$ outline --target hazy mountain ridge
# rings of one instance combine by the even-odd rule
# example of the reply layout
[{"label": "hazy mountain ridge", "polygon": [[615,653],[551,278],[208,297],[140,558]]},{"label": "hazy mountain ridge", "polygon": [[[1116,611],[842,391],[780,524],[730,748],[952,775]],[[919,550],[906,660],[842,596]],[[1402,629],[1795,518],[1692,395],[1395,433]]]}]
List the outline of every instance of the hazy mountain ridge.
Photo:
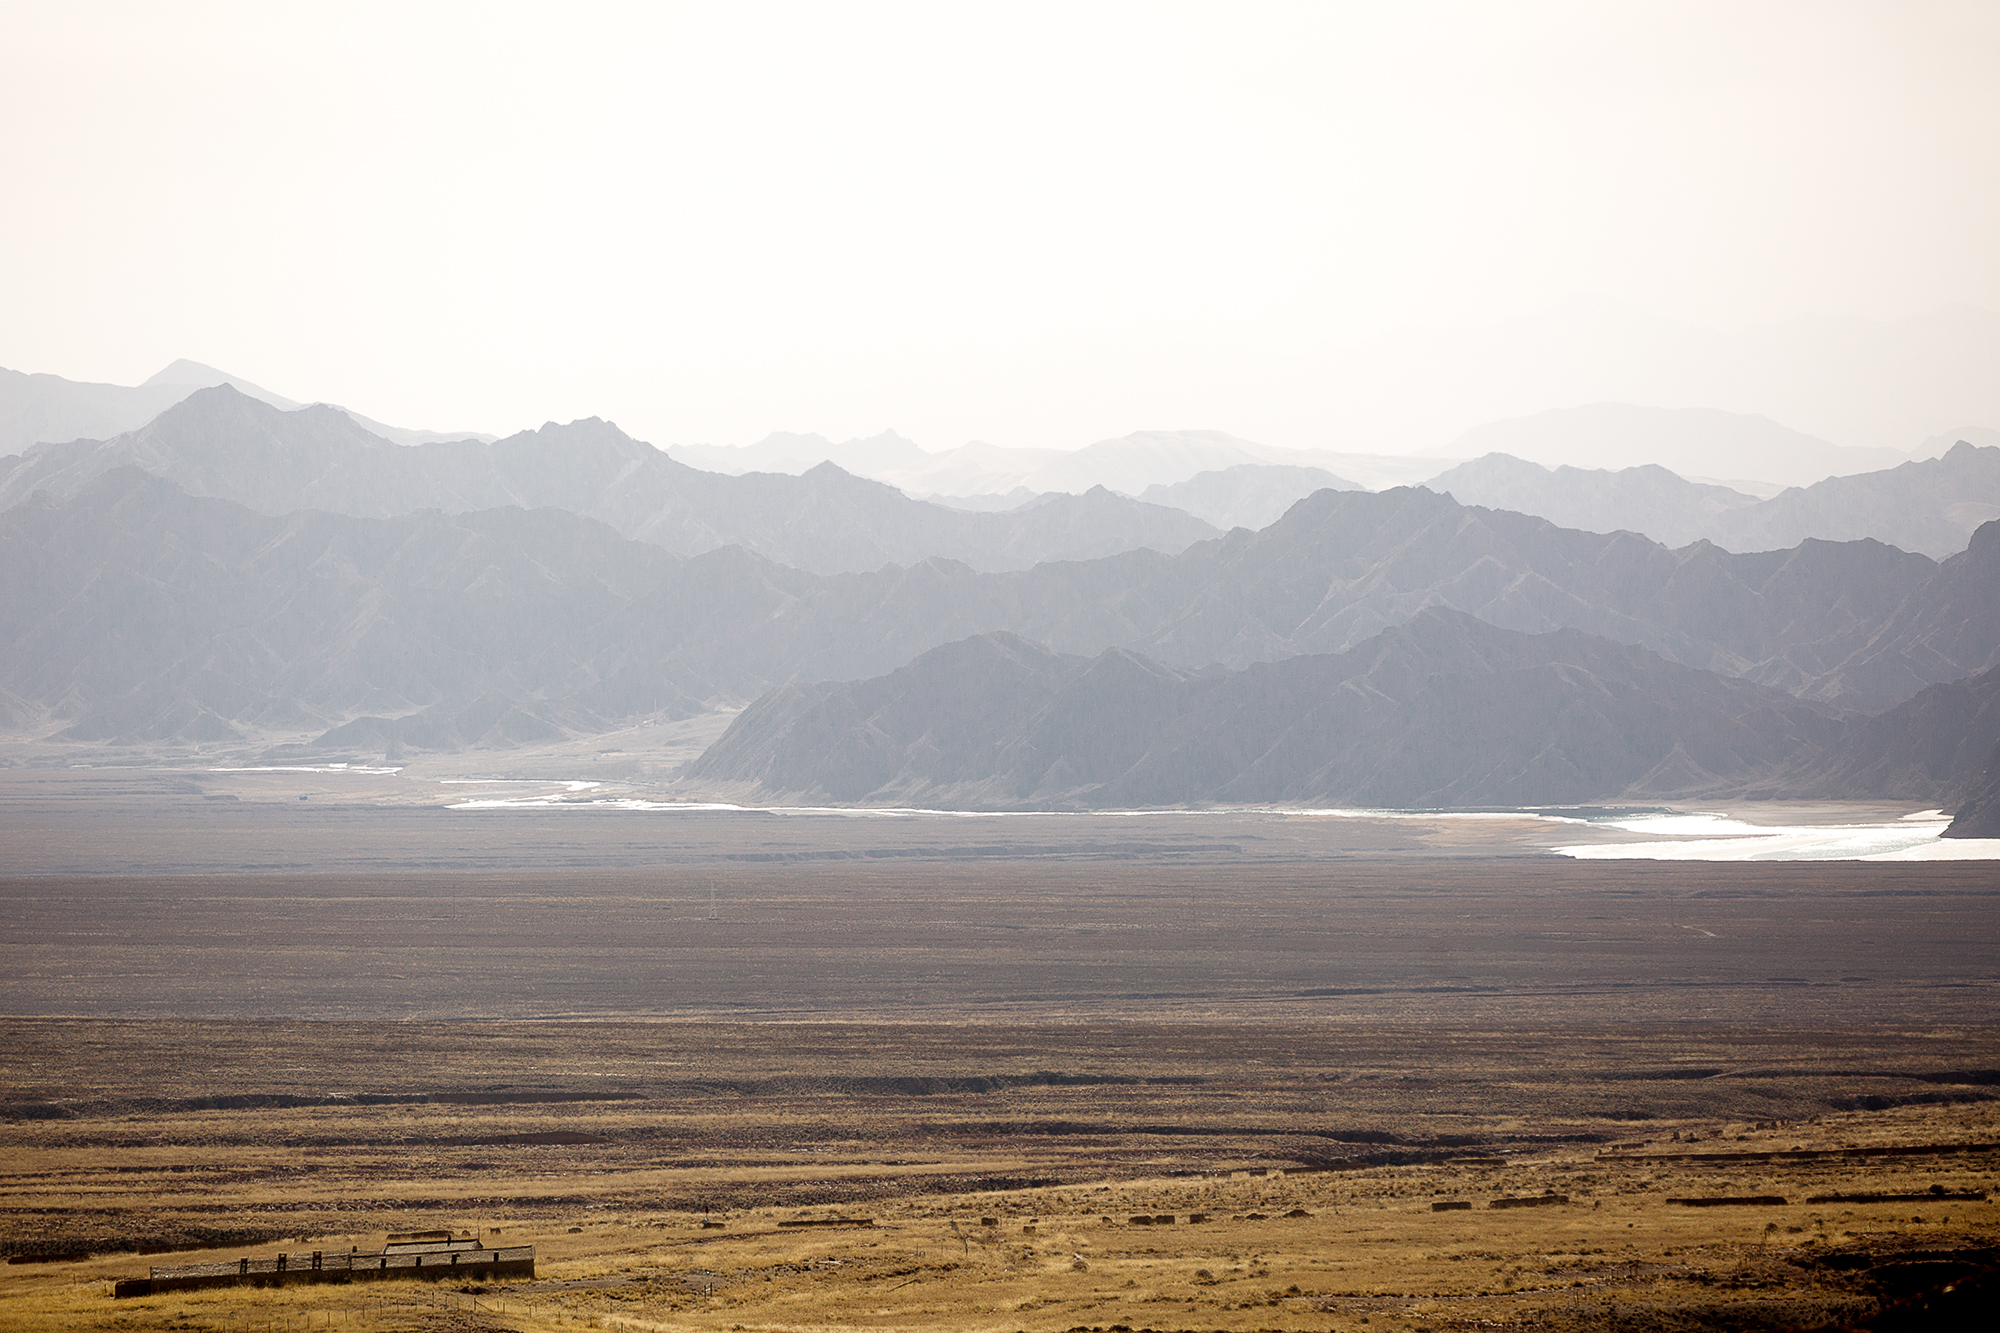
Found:
[{"label": "hazy mountain ridge", "polygon": [[[214,368],[183,359],[170,364],[137,387],[73,381],[51,374],[0,370],[0,457],[23,452],[38,444],[105,439],[140,428],[167,409],[201,389],[223,384],[285,411],[297,410],[301,404]],[[489,441],[495,437],[475,432],[438,432],[389,426],[343,408],[337,408],[365,430],[401,445],[468,438]]]},{"label": "hazy mountain ridge", "polygon": [[890,430],[872,437],[852,439],[836,444],[815,433],[774,432],[750,446],[669,445],[662,452],[696,469],[734,475],[750,472],[803,473],[827,461],[854,475],[872,477],[876,472],[921,464],[930,457],[927,451]]},{"label": "hazy mountain ridge", "polygon": [[1939,433],[1929,437],[1909,453],[1913,461],[1942,456],[1958,443],[1969,443],[1979,447],[2000,446],[2000,429],[1977,426],[1963,426],[1954,430]]},{"label": "hazy mountain ridge", "polygon": [[0,514],[0,693],[38,731],[56,717],[77,737],[190,738],[244,730],[326,730],[369,716],[393,721],[436,708],[437,736],[465,734],[459,715],[487,697],[502,697],[552,727],[588,731],[618,717],[685,714],[791,682],[862,679],[892,671],[939,644],[1000,630],[1089,657],[1120,647],[1186,671],[1346,650],[1433,607],[1451,607],[1527,633],[1573,627],[1651,648],[1670,659],[1837,703],[1900,698],[1992,666],[2000,652],[2000,523],[1944,566],[1872,543],[1807,543],[1792,551],[1740,557],[1703,545],[1673,553],[1634,536],[1572,532],[1526,516],[1469,508],[1422,490],[1316,493],[1263,532],[1238,531],[1171,557],[1143,550],[995,575],[937,558],[863,573],[817,576],[729,547],[684,560],[569,512],[504,510],[362,519],[309,511],[271,518],[226,501],[192,498],[130,467],[100,478],[67,502],[47,496]]},{"label": "hazy mountain ridge", "polygon": [[1718,542],[1732,549],[1776,549],[1813,536],[1828,540],[1874,539],[1940,559],[1964,549],[1974,530],[2000,516],[2000,446],[1979,447],[1961,440],[1940,457],[1905,462],[1891,469],[1852,476],[1831,477],[1806,487],[1793,488],[1755,506],[1721,515]]},{"label": "hazy mountain ridge", "polygon": [[[1118,595],[1117,618],[1132,622],[1138,634],[1093,644],[1071,617],[1021,631],[1066,651],[1092,653],[1118,643],[1183,666],[1219,662],[1232,667],[1303,653],[1340,652],[1434,604],[1449,606],[1526,633],[1573,627],[1653,649],[1673,660],[1817,698],[1880,693],[1879,681],[1859,690],[1844,678],[1846,660],[1874,643],[1877,628],[1937,569],[1933,562],[1871,543],[1805,543],[1789,552],[1745,557],[1702,546],[1677,553],[1629,534],[1589,535],[1519,514],[1463,506],[1420,489],[1383,492],[1320,492],[1295,506],[1279,522],[1257,533],[1237,532],[1136,572],[1135,584]],[[1039,592],[1012,599],[1024,605],[1062,604],[1059,594]],[[1022,582],[1054,581],[1061,573],[1028,571]]]},{"label": "hazy mountain ridge", "polygon": [[[306,510],[275,519],[226,501],[187,496],[160,478],[125,467],[97,479],[68,504],[43,499],[0,515],[0,680],[8,692],[65,722],[69,739],[206,740],[229,737],[238,729],[319,729],[362,713],[399,714],[494,692],[603,703],[594,660],[625,635],[618,615],[682,564],[671,553],[623,540],[603,525],[558,511],[497,510],[458,518],[431,513],[394,520],[363,520]],[[693,711],[705,703],[655,683],[665,708]],[[620,700],[613,711],[638,711]]]},{"label": "hazy mountain ridge", "polygon": [[0,367],[0,456],[15,454],[43,442],[109,437],[136,428],[186,396],[188,391],[174,386],[122,386],[71,381],[48,373],[26,373]]},{"label": "hazy mountain ridge", "polygon": [[1718,519],[1726,512],[1759,504],[1757,498],[1724,486],[1694,483],[1654,463],[1613,470],[1559,465],[1553,469],[1503,453],[1491,453],[1453,468],[1424,483],[1427,489],[1452,496],[1462,503],[1538,515],[1561,526],[1596,532],[1633,531],[1673,549],[1706,539],[1732,550],[1740,548],[1718,540]]},{"label": "hazy mountain ridge", "polygon": [[378,519],[430,508],[458,514],[507,505],[562,508],[609,523],[625,535],[686,555],[737,544],[791,566],[822,572],[868,569],[940,555],[989,569],[1024,568],[1044,560],[1088,558],[1144,545],[1177,552],[1215,530],[1181,511],[1100,493],[1050,498],[1041,505],[1000,514],[971,514],[909,499],[893,489],[823,464],[802,475],[754,474],[732,477],[691,469],[597,418],[521,432],[491,443],[470,440],[395,447],[327,405],[283,412],[226,386],[200,390],[140,429],[112,439],[42,446],[15,460],[0,460],[0,506],[19,503],[38,488],[66,495],[114,466],[133,465],[168,478],[192,494],[231,499],[273,516],[304,508]]},{"label": "hazy mountain ridge", "polygon": [[2000,530],[1944,565],[1873,543],[1805,543],[1791,551],[1742,556],[1701,545],[1675,553],[1630,534],[1597,535],[1565,530],[1528,516],[1470,508],[1420,490],[1317,493],[1261,533],[1238,531],[1171,557],[1148,551],[993,575],[941,560],[793,585],[798,601],[770,619],[744,623],[724,648],[734,671],[762,663],[770,680],[858,680],[887,672],[940,643],[1006,630],[1064,652],[1090,656],[1120,646],[1185,669],[1219,663],[1234,668],[1301,654],[1343,651],[1433,605],[1447,606],[1526,633],[1573,627],[1659,652],[1670,660],[1855,708],[1884,709],[1939,681],[1956,679],[2000,662],[2000,628],[1981,581],[2000,578]]},{"label": "hazy mountain ridge", "polygon": [[933,805],[957,808],[1107,807],[1256,802],[1439,806],[1534,804],[1718,788],[1820,749],[1840,734],[1840,722],[1810,704],[1573,631],[1526,636],[1433,607],[1341,655],[1296,657],[1235,672],[1188,672],[1118,648],[1089,659],[1061,654],[1003,632],[935,648],[888,676],[852,684],[787,687],[756,701],[688,771],[690,783],[746,785],[758,799]]},{"label": "hazy mountain ridge", "polygon": [[1803,487],[1832,476],[1880,470],[1901,464],[1909,455],[1892,449],[1840,446],[1787,427],[1767,417],[1708,408],[1662,408],[1615,402],[1599,402],[1487,423],[1457,436],[1445,451],[1465,459],[1497,453],[1546,465],[1618,469],[1672,461],[1672,470],[1682,476],[1727,484],[1736,478]]},{"label": "hazy mountain ridge", "polygon": [[16,459],[0,460],[0,506],[18,504],[40,489],[67,496],[114,467],[133,466],[168,480],[191,495],[230,499],[271,515],[307,508],[336,509],[374,471],[407,485],[409,470],[396,446],[360,426],[345,413],[324,405],[282,411],[227,387],[200,390],[137,430],[104,441],[84,440],[39,446]]},{"label": "hazy mountain ridge", "polygon": [[835,445],[816,435],[775,434],[751,446],[669,446],[668,454],[694,465],[732,474],[764,468],[800,472],[824,460],[894,486],[912,496],[965,498],[1007,494],[1080,493],[1101,485],[1117,493],[1142,497],[1148,486],[1175,486],[1197,475],[1249,465],[1316,469],[1359,480],[1342,485],[1375,488],[1413,483],[1435,473],[1446,459],[1423,456],[1384,455],[1268,446],[1215,430],[1150,430],[1096,442],[1078,449],[1001,446],[979,441],[931,454],[892,432]]},{"label": "hazy mountain ridge", "polygon": [[1224,531],[1239,527],[1260,529],[1277,520],[1296,502],[1321,489],[1352,490],[1365,489],[1321,468],[1274,464],[1241,464],[1225,469],[1202,472],[1174,485],[1151,485],[1138,497],[1145,501],[1180,508]]},{"label": "hazy mountain ridge", "polygon": [[1938,457],[1908,461],[1887,470],[1826,479],[1761,501],[1726,488],[1688,481],[1663,468],[1649,465],[1615,471],[1561,466],[1554,469],[1503,454],[1490,454],[1439,475],[1425,485],[1467,503],[1516,510],[1589,531],[1631,530],[1673,547],[1704,539],[1737,553],[1784,549],[1808,540],[1849,541],[1871,539],[1940,560],[1964,549],[1977,527],[2000,516],[2000,448],[1960,442]]}]

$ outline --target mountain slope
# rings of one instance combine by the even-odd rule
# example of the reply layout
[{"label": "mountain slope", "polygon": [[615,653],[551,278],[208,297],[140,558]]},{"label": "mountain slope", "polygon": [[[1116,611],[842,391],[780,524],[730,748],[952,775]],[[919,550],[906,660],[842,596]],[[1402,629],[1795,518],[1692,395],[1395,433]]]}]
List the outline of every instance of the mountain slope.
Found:
[{"label": "mountain slope", "polygon": [[1927,685],[1951,681],[2000,665],[2000,536],[2000,520],[1979,527],[1964,550],[1939,564],[1898,606],[1872,637],[1841,664],[1840,677],[1856,694],[1900,700],[1911,697]]},{"label": "mountain slope", "polygon": [[1995,746],[2000,746],[2000,666],[1969,677],[1928,687],[1913,698],[1884,713],[1852,723],[1843,738],[1822,755],[1800,758],[1781,790],[1786,794],[1815,798],[1860,799],[1886,794],[1937,801],[1949,809],[1964,803],[1979,785]]},{"label": "mountain slope", "polygon": [[[71,381],[50,374],[25,374],[0,368],[0,458],[25,451],[40,443],[106,439],[138,428],[200,389],[226,384],[246,395],[288,412],[301,405],[225,372],[185,359],[177,360],[136,387]],[[399,444],[416,444],[438,440],[471,438],[490,441],[493,437],[472,432],[447,433],[391,427],[344,409],[339,409],[365,430]]]},{"label": "mountain slope", "polygon": [[1446,806],[1555,803],[1724,785],[1825,746],[1841,729],[1827,713],[1775,692],[1671,664],[1650,653],[1569,631],[1531,636],[1501,630],[1461,613],[1432,609],[1342,655],[1297,657],[1239,672],[1187,672],[1118,648],[1089,659],[1056,653],[1011,634],[982,635],[935,649],[887,676],[852,684],[787,687],[757,700],[689,770],[689,783],[749,786],[761,797],[982,808],[1169,805],[1221,801]]},{"label": "mountain slope", "polygon": [[1765,791],[1773,795],[1826,799],[1867,799],[1888,796],[1934,801],[1955,815],[1943,836],[1950,838],[2000,838],[2000,665],[1972,677],[1929,687],[1889,712],[1850,723],[1840,741],[1819,754],[1802,754]]},{"label": "mountain slope", "polygon": [[[1717,540],[1721,515],[1758,504],[1755,498],[1727,487],[1690,482],[1665,468],[1651,464],[1616,470],[1578,468],[1566,465],[1551,468],[1496,452],[1465,463],[1426,482],[1425,488],[1457,498],[1461,503],[1533,514],[1562,526],[1595,532],[1633,531],[1674,549],[1699,540]],[[1729,550],[1764,549],[1717,541]],[[1785,545],[1823,534],[1808,533]]]},{"label": "mountain slope", "polygon": [[731,650],[788,665],[774,679],[855,679],[881,673],[942,642],[1002,629],[1086,657],[1124,646],[1177,666],[1242,665],[1306,653],[1338,653],[1437,604],[1525,633],[1574,628],[1651,649],[1676,662],[1867,711],[1889,707],[1930,684],[1983,670],[2000,652],[2000,627],[1976,605],[1978,578],[2000,578],[2000,554],[1978,543],[1953,572],[1927,559],[1873,543],[1805,543],[1791,551],[1737,555],[1703,544],[1673,552],[1629,533],[1602,535],[1566,530],[1529,516],[1469,507],[1423,490],[1319,492],[1261,532],[1237,531],[1172,557],[1139,550],[1099,560],[987,576],[943,560],[828,580],[786,615],[783,630],[754,625]]},{"label": "mountain slope", "polygon": [[1152,485],[1139,495],[1143,500],[1184,510],[1224,531],[1239,527],[1258,529],[1268,526],[1299,500],[1321,489],[1356,490],[1363,488],[1321,468],[1271,464],[1242,464],[1226,469],[1202,472],[1174,485]]},{"label": "mountain slope", "polygon": [[102,439],[137,427],[188,395],[189,390],[175,386],[124,386],[72,381],[47,373],[26,373],[0,367],[0,458],[18,453],[44,441],[63,441],[81,438]]},{"label": "mountain slope", "polygon": [[[398,714],[493,693],[593,702],[598,660],[629,635],[621,616],[643,595],[676,577],[683,562],[665,551],[627,542],[601,524],[556,511],[501,510],[453,518],[433,512],[394,520],[364,520],[307,511],[273,519],[224,501],[189,497],[158,478],[125,467],[97,479],[68,504],[43,499],[0,516],[0,689],[67,723],[71,739],[215,740],[245,729],[314,730],[360,714]],[[693,711],[703,699],[674,688],[668,671],[658,670],[645,698],[668,711]]]},{"label": "mountain slope", "polygon": [[852,439],[836,444],[816,434],[776,432],[749,446],[670,445],[663,450],[678,461],[701,470],[736,476],[746,472],[803,473],[827,461],[855,476],[872,476],[881,471],[921,464],[930,456],[916,444],[888,430],[873,437]]},{"label": "mountain slope", "polygon": [[[143,387],[174,385],[190,390],[227,385],[246,395],[286,411],[295,411],[302,405],[244,380],[200,363],[182,359],[176,361],[144,382]],[[471,440],[490,443],[496,436],[472,431],[438,431],[390,426],[347,408],[333,405],[366,431],[400,445],[413,445],[444,441]]]},{"label": "mountain slope", "polygon": [[1613,471],[1562,466],[1552,469],[1501,454],[1488,455],[1434,477],[1425,486],[1465,502],[1535,514],[1562,525],[1593,531],[1633,530],[1672,547],[1704,539],[1735,552],[1784,549],[1808,540],[1844,541],[1873,540],[1940,560],[1962,550],[1978,526],[2000,516],[2000,447],[1979,448],[1962,441],[1940,457],[1908,462],[1887,470],[1825,479],[1811,486],[1790,488],[1762,502],[1725,487],[1693,483],[1655,465]]},{"label": "mountain slope", "polygon": [[65,495],[114,467],[132,465],[167,478],[191,493],[234,500],[271,515],[311,507],[359,517],[384,518],[429,508],[456,514],[507,505],[562,508],[607,522],[623,534],[686,555],[737,544],[796,567],[825,572],[865,569],[942,555],[988,569],[1026,568],[1044,560],[1088,558],[1143,545],[1176,552],[1215,531],[1188,514],[1103,493],[1056,499],[1031,511],[975,515],[917,501],[824,463],[801,476],[758,474],[730,477],[691,469],[597,418],[547,426],[492,442],[465,440],[399,447],[369,433],[341,410],[321,405],[287,412],[222,386],[198,391],[139,430],[108,440],[42,446],[15,460],[0,460],[0,506],[19,503],[37,488]]},{"label": "mountain slope", "polygon": [[198,390],[137,430],[103,441],[83,439],[39,446],[16,459],[0,459],[0,506],[18,504],[37,489],[67,496],[115,467],[133,466],[165,479],[192,495],[231,499],[268,514],[307,508],[341,509],[372,473],[384,476],[387,486],[409,485],[414,472],[398,447],[366,430],[341,410],[323,404],[286,412],[226,386]]},{"label": "mountain slope", "polygon": [[1597,403],[1489,423],[1464,433],[1446,451],[1467,459],[1497,452],[1551,466],[1618,469],[1651,464],[1668,467],[1680,475],[1729,482],[1739,478],[1802,487],[1825,478],[1892,467],[1905,459],[1897,450],[1842,447],[1786,427],[1766,417],[1702,408],[1654,408],[1622,403]]},{"label": "mountain slope", "polygon": [[1807,487],[1789,489],[1761,503],[1718,515],[1712,538],[1731,550],[1779,549],[1810,537],[1840,541],[1870,538],[1941,560],[1964,549],[1974,530],[2000,516],[2000,446],[1977,447],[1961,440],[1939,457],[1907,462],[1887,470],[1829,478]]},{"label": "mountain slope", "polygon": [[[308,511],[273,518],[222,500],[189,498],[162,480],[126,467],[96,480],[65,502],[47,494],[0,515],[0,703],[25,726],[50,715],[99,735],[175,735],[196,714],[239,727],[315,727],[466,705],[491,693],[616,718],[745,699],[780,683],[877,677],[944,643],[1002,630],[1088,658],[1121,647],[1186,671],[1345,651],[1436,606],[1526,633],[1574,628],[1842,707],[1890,704],[2000,663],[2000,522],[1943,565],[1872,543],[1806,543],[1792,550],[1742,557],[1703,544],[1672,552],[1630,534],[1593,535],[1415,490],[1315,493],[1261,533],[1239,530],[1171,557],[1146,549],[989,575],[941,558],[825,577],[779,565],[736,546],[684,560],[573,513],[503,509],[366,519]],[[1063,522],[1088,496],[1040,507],[1035,521]]]},{"label": "mountain slope", "polygon": [[[0,515],[0,690],[13,730],[46,730],[51,718],[76,740],[223,740],[239,732],[322,730],[362,723],[329,743],[428,743],[465,735],[469,717],[505,701],[550,726],[587,732],[632,715],[677,715],[753,697],[828,647],[860,656],[885,650],[866,625],[843,624],[840,590],[858,584],[906,585],[942,570],[978,579],[968,567],[937,562],[832,580],[775,564],[734,546],[686,560],[571,512],[506,507],[450,516],[434,510],[377,520],[305,510],[272,517],[223,500],[187,496],[165,480],[126,466],[95,479],[66,501],[45,493]],[[1088,526],[1100,494],[1039,506],[1034,522]]]},{"label": "mountain slope", "polygon": [[1996,743],[1987,753],[1982,768],[1965,783],[1966,795],[1942,837],[1950,838],[2000,839],[2000,743]]},{"label": "mountain slope", "polygon": [[1151,485],[1174,485],[1198,474],[1252,464],[1319,468],[1372,487],[1406,484],[1434,474],[1445,460],[1417,457],[1352,454],[1273,447],[1215,431],[1138,431],[1124,437],[1102,440],[1077,450],[1012,448],[977,442],[869,474],[914,495],[950,495],[1003,494],[1019,488],[1032,492],[1081,492],[1099,484],[1119,493],[1138,495]]}]

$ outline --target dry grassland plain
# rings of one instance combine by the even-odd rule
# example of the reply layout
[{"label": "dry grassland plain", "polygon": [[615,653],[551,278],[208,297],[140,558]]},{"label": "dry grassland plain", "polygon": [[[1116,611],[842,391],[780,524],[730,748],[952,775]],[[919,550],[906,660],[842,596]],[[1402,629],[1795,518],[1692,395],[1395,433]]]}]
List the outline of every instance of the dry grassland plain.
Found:
[{"label": "dry grassland plain", "polygon": [[[33,1261],[0,1266],[0,1326],[9,1329],[902,1329],[1927,1328],[1991,1315],[2000,1187],[2000,886],[1990,865],[1576,863],[1547,855],[1532,825],[1208,815],[976,820],[452,810],[360,789],[293,791],[322,777],[11,773],[0,775],[7,849],[0,898],[0,1202],[0,1249]],[[113,1300],[109,1284],[159,1265],[379,1244],[385,1232],[440,1226],[539,1250],[535,1282],[240,1287]]]}]

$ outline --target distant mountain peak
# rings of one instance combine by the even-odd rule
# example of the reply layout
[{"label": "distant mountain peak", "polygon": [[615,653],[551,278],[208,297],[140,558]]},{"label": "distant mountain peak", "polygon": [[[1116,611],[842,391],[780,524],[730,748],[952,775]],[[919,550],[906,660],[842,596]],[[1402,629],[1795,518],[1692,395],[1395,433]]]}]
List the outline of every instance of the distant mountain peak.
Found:
[{"label": "distant mountain peak", "polygon": [[245,395],[267,403],[282,410],[297,410],[301,404],[239,377],[192,360],[180,359],[170,364],[145,382],[141,387],[194,387],[198,389],[208,389],[226,385]]},{"label": "distant mountain peak", "polygon": [[164,385],[191,385],[201,387],[210,387],[220,383],[230,382],[233,378],[228,374],[208,365],[183,358],[174,361],[141,383],[145,386]]},{"label": "distant mountain peak", "polygon": [[[0,369],[0,456],[19,453],[37,445],[106,440],[139,430],[193,391],[226,384],[242,394],[285,411],[297,411],[302,404],[217,368],[183,358],[163,368],[141,385],[131,386],[74,382],[51,374],[24,375]],[[476,432],[433,432],[386,425],[334,404],[325,405],[343,412],[370,434],[404,445],[470,438],[490,442],[494,437]]]},{"label": "distant mountain peak", "polygon": [[286,417],[296,417],[372,445],[388,446],[390,442],[369,430],[344,409],[332,404],[318,403],[286,409],[242,390],[233,383],[226,381],[198,389],[164,411],[140,431],[154,433],[225,414],[244,416],[269,424],[276,424]]}]

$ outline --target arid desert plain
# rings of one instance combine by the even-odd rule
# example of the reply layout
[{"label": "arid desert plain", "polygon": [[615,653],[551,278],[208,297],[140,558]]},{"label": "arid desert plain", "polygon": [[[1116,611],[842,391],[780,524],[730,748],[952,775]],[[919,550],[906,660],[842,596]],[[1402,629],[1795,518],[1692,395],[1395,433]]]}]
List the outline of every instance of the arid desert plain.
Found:
[{"label": "arid desert plain", "polygon": [[[2000,881],[1990,861],[1588,861],[1553,854],[1558,843],[1632,835],[1549,820],[1231,811],[986,817],[559,806],[464,809],[393,775],[16,769],[0,775],[9,816],[0,926],[0,1241],[0,1325],[12,1329],[971,1329],[1926,1328],[1991,1309],[1999,1241]],[[380,1249],[386,1234],[438,1229],[537,1250],[534,1279],[242,1285],[116,1299],[112,1285],[165,1267]],[[1791,822],[1898,818],[1911,810],[1798,809]]]}]

